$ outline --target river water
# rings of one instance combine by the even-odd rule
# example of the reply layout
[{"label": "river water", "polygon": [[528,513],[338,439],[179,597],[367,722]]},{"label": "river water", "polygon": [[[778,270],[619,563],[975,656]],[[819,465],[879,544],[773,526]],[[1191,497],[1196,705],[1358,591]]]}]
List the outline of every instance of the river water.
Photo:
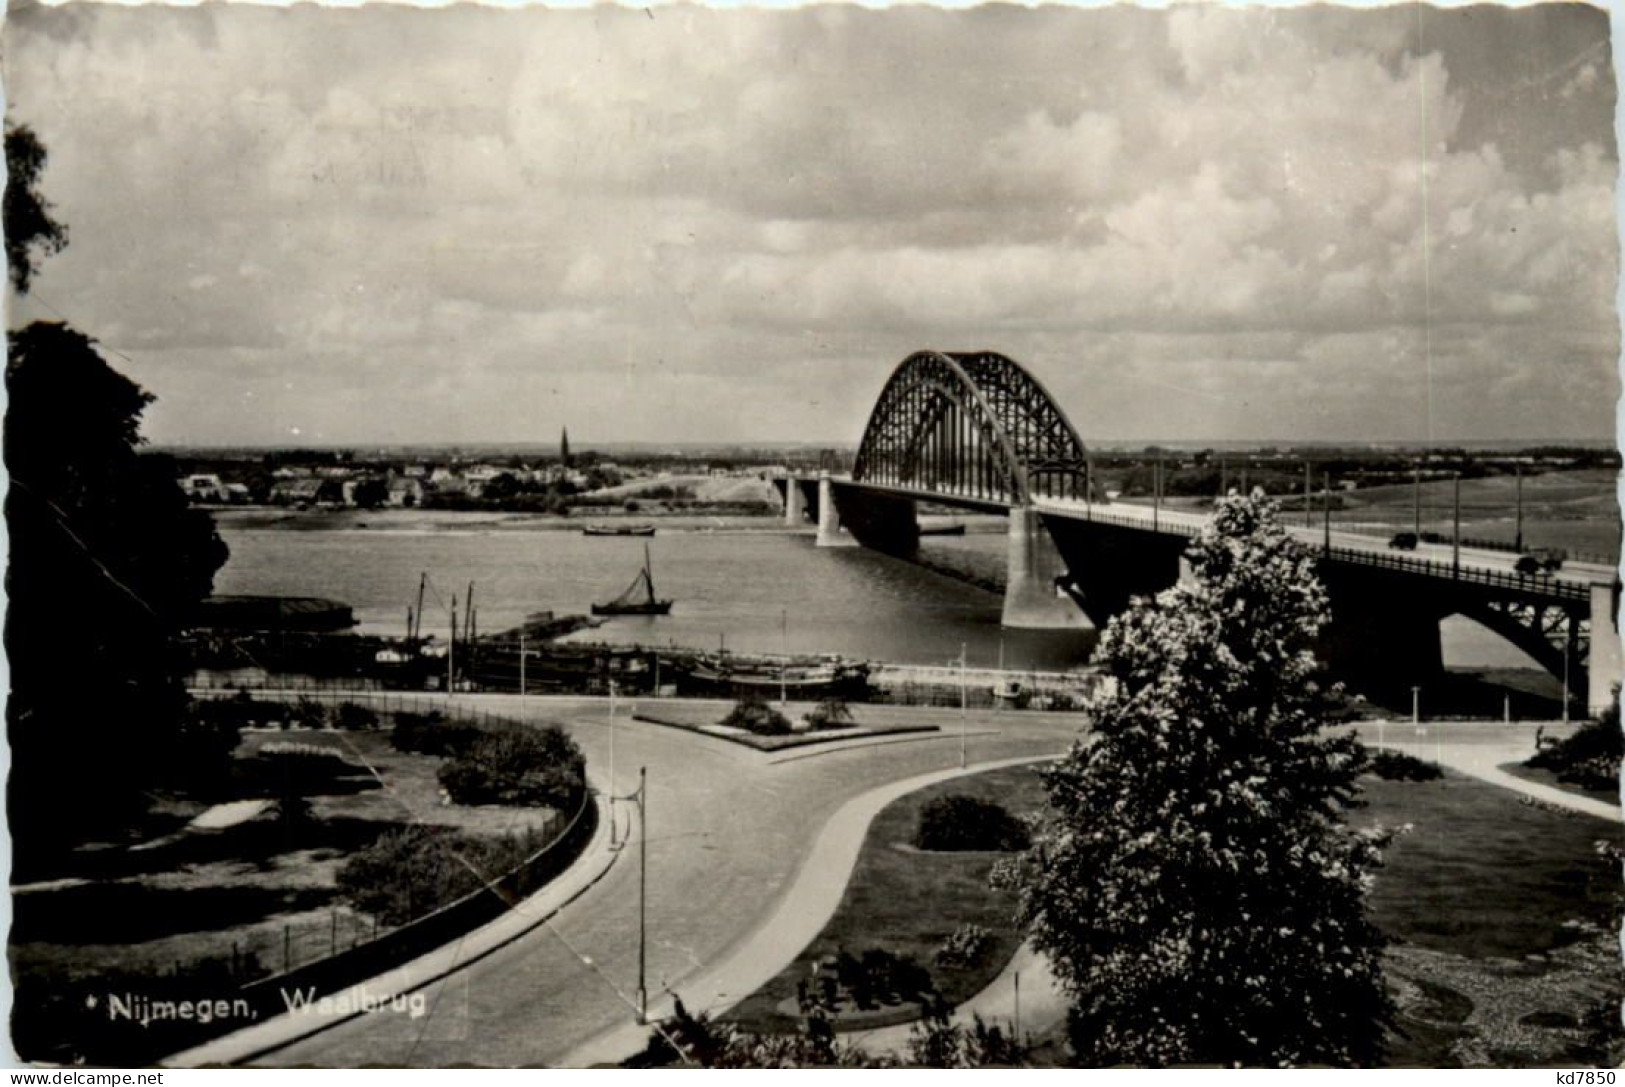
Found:
[{"label": "river water", "polygon": [[[808,531],[789,531],[764,518],[662,518],[654,539],[585,536],[553,518],[412,511],[317,513],[230,511],[216,516],[232,557],[216,577],[216,593],[322,596],[351,605],[363,633],[402,634],[423,571],[431,577],[422,627],[444,639],[454,592],[461,626],[470,581],[482,633],[512,628],[533,612],[586,613],[593,602],[612,599],[634,581],[649,544],[657,593],[676,602],[668,617],[617,617],[578,639],[770,653],[825,653],[914,664],[947,664],[965,648],[969,666],[1051,670],[1085,663],[1095,641],[1093,633],[1006,632],[1000,628],[1001,597],[985,585],[1001,579],[1005,541],[1002,518],[967,518],[967,536],[927,538],[926,561],[961,572],[957,577],[857,547],[817,549]],[[1525,667],[1533,662],[1470,622],[1445,623],[1446,661],[1457,666]]]}]

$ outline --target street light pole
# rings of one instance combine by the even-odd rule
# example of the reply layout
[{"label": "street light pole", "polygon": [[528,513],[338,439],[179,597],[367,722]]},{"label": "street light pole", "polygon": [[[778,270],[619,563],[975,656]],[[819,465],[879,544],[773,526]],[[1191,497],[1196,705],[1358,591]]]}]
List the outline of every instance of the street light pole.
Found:
[{"label": "street light pole", "polygon": [[648,1022],[646,975],[646,910],[647,844],[648,838],[646,818],[647,780],[646,767],[640,767],[640,783],[638,791],[638,802],[640,839],[639,854],[639,906],[638,981],[637,998],[639,1023]]},{"label": "street light pole", "polygon": [[450,632],[448,640],[447,657],[447,693],[448,707],[454,690],[454,658],[457,627],[456,597],[453,593],[450,609]]},{"label": "street light pole", "polygon": [[962,769],[967,766],[966,732],[968,713],[968,702],[966,669],[967,663],[967,644],[962,642],[960,661],[961,695],[960,765]]},{"label": "street light pole", "polygon": [[524,713],[527,690],[526,677],[526,639],[523,627],[521,627],[519,637],[519,669],[520,707],[521,717]]},{"label": "street light pole", "polygon": [[1566,642],[1564,649],[1564,662],[1561,721],[1566,724],[1570,722],[1570,662],[1571,658],[1570,643]]},{"label": "street light pole", "polygon": [[1453,531],[1452,535],[1453,551],[1453,576],[1459,576],[1460,568],[1460,525],[1461,513],[1460,490],[1460,471],[1454,473],[1453,484]]},{"label": "street light pole", "polygon": [[1419,540],[1421,533],[1421,480],[1420,465],[1413,465],[1413,533]]},{"label": "street light pole", "polygon": [[1516,519],[1515,550],[1521,553],[1523,549],[1523,490],[1521,465],[1515,465],[1516,491]]},{"label": "street light pole", "polygon": [[609,683],[609,715],[607,724],[609,744],[609,781],[608,790],[610,801],[610,818],[611,826],[610,845],[613,849],[618,843],[618,836],[614,805],[616,800],[615,761],[615,702],[616,688],[612,679]]},{"label": "street light pole", "polygon": [[1331,505],[1330,474],[1326,473],[1323,477],[1323,551],[1329,552],[1331,527]]},{"label": "street light pole", "polygon": [[1304,464],[1304,505],[1305,527],[1311,529],[1313,508],[1312,499],[1312,470],[1311,465],[1307,459]]}]

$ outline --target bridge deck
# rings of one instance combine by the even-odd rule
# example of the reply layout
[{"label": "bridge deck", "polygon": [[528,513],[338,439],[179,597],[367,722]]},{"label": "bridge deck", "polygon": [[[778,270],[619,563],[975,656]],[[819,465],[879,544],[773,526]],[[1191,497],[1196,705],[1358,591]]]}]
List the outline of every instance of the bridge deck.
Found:
[{"label": "bridge deck", "polygon": [[[1597,563],[1569,562],[1556,572],[1534,576],[1520,575],[1516,569],[1519,554],[1476,548],[1460,547],[1458,560],[1451,544],[1419,543],[1413,551],[1392,550],[1385,539],[1333,528],[1328,537],[1324,526],[1287,525],[1291,536],[1318,551],[1329,544],[1333,560],[1400,570],[1426,576],[1504,586],[1563,598],[1588,599],[1592,585],[1612,585],[1618,575],[1615,569]],[[1184,536],[1195,536],[1210,519],[1210,514],[1121,503],[1104,504],[1045,499],[1034,504],[1045,515],[1088,521],[1099,521],[1137,529]]]},{"label": "bridge deck", "polygon": [[[1424,576],[1506,588],[1537,596],[1579,601],[1588,600],[1594,585],[1612,586],[1618,578],[1618,570],[1602,563],[1570,561],[1556,572],[1534,576],[1521,575],[1515,570],[1519,554],[1478,548],[1461,547],[1458,559],[1451,544],[1419,543],[1415,550],[1405,551],[1389,548],[1387,539],[1333,528],[1329,535],[1330,558],[1338,562],[1379,567]],[[1210,519],[1210,513],[1123,503],[1091,503],[1080,500],[1042,498],[1034,500],[1034,508],[1044,515],[1182,537],[1195,536]],[[939,503],[986,510],[1004,508],[980,499],[961,499],[954,495],[832,476],[835,483]],[[1324,526],[1287,525],[1290,534],[1318,551],[1328,544]]]}]

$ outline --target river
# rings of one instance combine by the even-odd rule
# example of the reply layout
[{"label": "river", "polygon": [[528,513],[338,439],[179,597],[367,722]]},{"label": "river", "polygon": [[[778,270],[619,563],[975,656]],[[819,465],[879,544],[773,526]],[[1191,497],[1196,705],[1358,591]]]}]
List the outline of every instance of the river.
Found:
[{"label": "river", "polygon": [[[1051,670],[1086,662],[1095,634],[1002,631],[1000,595],[966,580],[857,547],[816,549],[809,531],[790,531],[768,518],[661,518],[655,538],[588,537],[557,519],[522,515],[404,511],[317,513],[225,511],[216,518],[232,557],[216,577],[217,594],[321,595],[351,605],[363,633],[402,634],[423,571],[430,577],[423,627],[443,638],[449,628],[449,604],[456,593],[460,626],[471,581],[480,632],[512,628],[533,612],[586,613],[592,602],[614,598],[635,579],[648,543],[657,591],[676,602],[668,617],[618,617],[576,639],[775,653],[825,653],[914,664],[946,664],[964,649],[970,666]],[[983,582],[999,580],[1005,539],[1000,518],[966,518],[966,536],[927,538],[926,559]],[[1532,661],[1471,622],[1447,621],[1443,628],[1447,663],[1457,667],[1530,667]]]}]

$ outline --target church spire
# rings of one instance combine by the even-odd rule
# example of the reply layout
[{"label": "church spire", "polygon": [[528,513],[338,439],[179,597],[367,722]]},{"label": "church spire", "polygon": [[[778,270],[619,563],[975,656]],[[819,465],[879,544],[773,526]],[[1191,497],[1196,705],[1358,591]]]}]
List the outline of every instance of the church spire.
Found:
[{"label": "church spire", "polygon": [[563,427],[561,435],[560,454],[561,464],[567,468],[572,466],[572,460],[570,450],[567,427]]}]

